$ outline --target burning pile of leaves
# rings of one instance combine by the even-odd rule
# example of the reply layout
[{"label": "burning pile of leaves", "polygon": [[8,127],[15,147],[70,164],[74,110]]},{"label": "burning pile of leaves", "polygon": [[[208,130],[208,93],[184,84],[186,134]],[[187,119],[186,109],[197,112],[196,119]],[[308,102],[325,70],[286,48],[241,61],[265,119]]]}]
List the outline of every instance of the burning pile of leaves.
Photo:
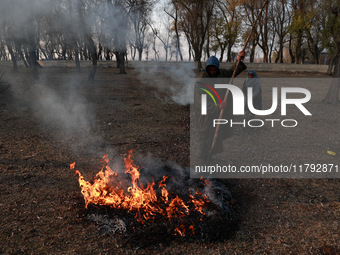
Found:
[{"label": "burning pile of leaves", "polygon": [[[149,182],[143,183],[140,177],[143,169],[139,169],[132,160],[132,150],[124,160],[125,168],[125,174],[128,180],[112,170],[109,165],[109,160],[106,154],[102,160],[102,168],[92,182],[86,181],[80,172],[76,170],[81,191],[85,201],[85,218],[97,223],[100,233],[124,236],[129,236],[129,245],[141,246],[141,241],[144,245],[162,242],[167,242],[177,237],[196,240],[210,240],[223,239],[227,237],[236,223],[236,217],[230,205],[231,195],[224,185],[215,181],[210,181],[202,179],[190,179],[188,174],[183,174],[184,169],[176,169],[169,167],[163,167],[168,174],[162,176],[161,180],[155,180],[156,177],[151,177]],[[69,167],[75,170],[75,162]],[[146,233],[148,237],[147,243],[144,237]],[[181,174],[176,173],[181,170]]]}]

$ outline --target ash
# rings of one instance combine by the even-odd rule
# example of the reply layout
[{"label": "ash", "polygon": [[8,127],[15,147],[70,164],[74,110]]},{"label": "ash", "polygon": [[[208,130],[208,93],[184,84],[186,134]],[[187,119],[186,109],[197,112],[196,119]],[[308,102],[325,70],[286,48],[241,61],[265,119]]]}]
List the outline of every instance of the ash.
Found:
[{"label": "ash", "polygon": [[98,229],[99,233],[104,235],[106,234],[110,235],[110,234],[114,235],[115,234],[124,234],[126,231],[126,225],[122,219],[116,218],[110,219],[107,215],[97,214],[89,214],[88,216],[87,214],[87,219],[94,222],[98,225]]}]

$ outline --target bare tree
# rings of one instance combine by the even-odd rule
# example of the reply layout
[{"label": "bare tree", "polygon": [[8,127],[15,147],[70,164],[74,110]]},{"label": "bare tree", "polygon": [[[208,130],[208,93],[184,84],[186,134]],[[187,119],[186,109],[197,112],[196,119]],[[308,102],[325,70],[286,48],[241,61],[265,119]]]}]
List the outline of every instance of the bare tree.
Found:
[{"label": "bare tree", "polygon": [[259,20],[259,29],[260,39],[258,42],[259,47],[262,49],[263,55],[263,60],[266,64],[268,61],[269,52],[268,41],[268,26],[269,6],[269,1],[265,0],[262,3],[262,0],[260,3],[262,7],[263,3],[264,2],[266,2],[266,5],[263,14]]},{"label": "bare tree", "polygon": [[169,60],[168,59],[169,50],[171,47],[171,40],[170,42],[172,32],[170,20],[168,18],[168,20],[167,24],[164,24],[164,28],[163,30],[164,32],[165,33],[161,34],[160,29],[155,28],[150,22],[149,25],[155,37],[157,37],[162,44],[165,52],[165,61]]},{"label": "bare tree", "polygon": [[[86,20],[94,21],[89,18],[89,16],[91,16],[93,11],[90,6],[86,4],[83,0],[78,0],[77,5],[77,11],[79,16],[79,20],[81,24],[85,25],[85,29],[83,28],[80,33],[83,38],[84,38],[84,42],[89,52],[92,62],[92,67],[89,74],[88,80],[93,81],[94,81],[95,76],[97,69],[97,63],[98,59],[97,48],[92,37],[92,32],[91,28]],[[72,38],[73,44],[76,42],[76,38]],[[76,59],[79,63],[79,59],[76,55]],[[78,53],[78,51],[75,52]]]},{"label": "bare tree", "polygon": [[333,74],[335,78],[330,86],[325,98],[324,102],[332,104],[340,104],[339,98],[340,84],[340,1],[336,0],[331,0],[324,3],[323,8],[327,8],[329,15],[325,28],[322,33],[324,39],[323,44],[329,51],[332,57],[332,63],[334,66],[334,72]]},{"label": "bare tree", "polygon": [[[77,31],[73,31],[73,33],[70,40],[71,42],[72,47],[74,51],[75,60],[76,68],[77,71],[80,72],[80,66],[79,55],[78,44],[79,38],[78,32],[81,28],[81,21],[82,23],[81,16],[81,1],[78,1],[77,6],[77,19],[75,19],[76,25],[76,30],[79,30]],[[74,15],[73,10],[73,4],[71,4],[75,1],[69,0],[69,15],[72,17]],[[92,81],[94,78],[94,73],[93,76],[91,79]]]},{"label": "bare tree", "polygon": [[[240,34],[241,30],[241,25],[242,23],[240,5],[241,7],[241,1],[237,0],[233,0],[227,1],[220,0],[216,2],[218,8],[217,13],[220,14],[223,19],[219,21],[219,25],[215,34],[215,38],[217,39],[220,47],[221,53],[220,61],[224,60],[223,59],[223,53],[226,47],[227,51],[227,60],[229,63],[232,59],[232,47],[234,47]],[[219,39],[216,38],[223,38]]]},{"label": "bare tree", "polygon": [[301,64],[304,62],[303,51],[303,46],[305,38],[304,31],[305,33],[307,23],[306,22],[306,0],[292,0],[292,9],[294,10],[293,17],[290,27],[291,32],[295,38],[295,43],[294,48],[295,46],[295,52],[294,56],[296,65],[297,64]]},{"label": "bare tree", "polygon": [[144,50],[145,33],[147,29],[148,25],[148,21],[152,10],[153,5],[153,1],[147,0],[149,1],[143,0],[129,0],[130,3],[131,1],[130,7],[131,9],[130,14],[130,18],[132,22],[135,33],[135,41],[136,47],[138,51],[138,59],[142,61],[143,48]]},{"label": "bare tree", "polygon": [[128,38],[130,49],[131,58],[135,61],[137,50],[138,52],[138,60],[141,61],[144,48],[145,41],[145,37],[147,29],[149,15],[151,11],[151,5],[148,1],[134,0],[126,0],[127,5],[129,9],[129,17],[131,25],[133,31]]},{"label": "bare tree", "polygon": [[116,55],[117,66],[120,70],[119,74],[126,74],[125,65],[125,57],[127,53],[127,36],[129,29],[128,30],[129,9],[126,3],[121,1],[115,0],[107,0],[108,10],[108,20],[111,26],[108,30],[108,35],[111,39],[113,49],[113,53]]},{"label": "bare tree", "polygon": [[[126,40],[125,36],[117,36],[115,39],[114,53],[116,57],[117,63],[117,67],[120,69],[119,74],[126,74],[125,65],[125,57],[127,53],[126,46]],[[126,23],[125,22],[121,20],[119,23],[126,27],[124,23]]]},{"label": "bare tree", "polygon": [[14,37],[11,30],[10,32],[9,26],[6,21],[3,24],[3,34],[4,38],[3,39],[4,43],[7,47],[9,53],[13,64],[13,68],[14,72],[17,72],[18,70],[17,60],[17,56],[14,49],[13,50],[14,46],[15,48]]},{"label": "bare tree", "polygon": [[179,10],[178,1],[176,0],[171,0],[170,2],[173,7],[173,11],[171,12],[166,10],[166,8],[164,8],[164,10],[173,20],[173,30],[175,31],[176,39],[176,50],[180,57],[180,60],[183,61],[183,56],[181,51],[180,36],[180,32],[179,23],[180,25],[179,18]]},{"label": "bare tree", "polygon": [[272,10],[270,18],[274,35],[274,39],[271,48],[273,47],[275,36],[276,34],[278,37],[278,49],[279,47],[277,60],[279,63],[283,63],[284,54],[284,47],[286,40],[287,35],[289,32],[289,27],[291,19],[291,13],[290,8],[288,5],[288,1],[286,0],[278,0],[274,2],[273,1],[271,6]]},{"label": "bare tree", "polygon": [[150,33],[150,35],[152,34],[151,38],[152,40],[151,39],[152,45],[152,49],[154,52],[154,59],[155,61],[159,61],[159,51],[157,51],[156,43],[157,35],[156,37],[155,33],[151,32],[153,33]]},{"label": "bare tree", "polygon": [[[249,28],[245,31],[245,33],[243,36],[244,39],[247,38],[249,33],[251,33],[251,29],[261,8],[260,6],[260,0],[254,0],[250,1],[246,1],[243,3],[243,7],[245,15],[246,24]],[[250,48],[250,62],[254,62],[255,56],[255,52],[257,45],[258,45],[260,36],[258,27],[260,23],[257,23],[256,27],[254,30],[250,39],[250,44],[249,42]]]},{"label": "bare tree", "polygon": [[322,40],[322,30],[326,23],[328,14],[327,10],[323,6],[323,2],[326,0],[319,0],[315,1],[308,2],[308,6],[307,21],[308,23],[306,31],[308,47],[310,52],[312,55],[314,64],[319,64],[319,59],[321,51],[322,53],[323,47],[321,42]]},{"label": "bare tree", "polygon": [[39,64],[37,61],[39,60],[37,52],[38,40],[35,36],[35,34],[31,32],[31,29],[35,26],[35,22],[36,23],[34,19],[32,19],[26,29],[27,29],[28,49],[28,54],[30,61],[30,65],[33,70],[33,75],[35,80],[39,80],[39,74],[38,69],[40,65]]},{"label": "bare tree", "polygon": [[[25,65],[31,67],[33,71],[34,79],[38,80],[39,76],[38,69],[40,66],[38,62],[39,58],[39,46],[40,40],[39,25],[42,15],[36,10],[38,6],[36,1],[25,2],[20,6],[18,1],[15,0],[11,1],[5,0],[0,2],[0,6],[2,22],[4,29],[3,28],[4,33],[3,38],[11,57],[13,64],[13,68],[16,72],[18,70],[17,63],[17,56],[19,55],[25,61]],[[29,9],[25,13],[21,13],[21,9],[25,9],[25,8]],[[21,53],[23,49],[24,53]]]},{"label": "bare tree", "polygon": [[202,64],[201,61],[203,49],[205,42],[207,34],[208,28],[209,27],[215,5],[215,0],[203,0],[199,1],[193,0],[178,0],[178,6],[180,11],[181,23],[184,32],[186,36],[188,41],[192,48],[194,53],[194,61],[197,62],[197,72],[200,72],[202,68]]},{"label": "bare tree", "polygon": [[147,33],[146,38],[144,45],[144,51],[146,56],[145,59],[148,60],[149,60],[149,49],[152,44],[153,38],[151,33]]},{"label": "bare tree", "polygon": [[227,32],[227,28],[226,24],[221,16],[220,17],[216,16],[212,21],[212,25],[211,34],[212,38],[211,43],[211,47],[215,54],[216,56],[217,51],[220,51],[220,56],[219,61],[222,62],[223,60],[224,54],[226,49],[228,45],[228,38],[229,36]]}]

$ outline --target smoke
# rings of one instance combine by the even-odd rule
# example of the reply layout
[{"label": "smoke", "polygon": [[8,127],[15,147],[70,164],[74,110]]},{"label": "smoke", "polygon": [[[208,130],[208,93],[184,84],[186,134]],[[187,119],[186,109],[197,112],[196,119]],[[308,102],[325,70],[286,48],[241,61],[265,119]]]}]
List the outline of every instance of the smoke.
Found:
[{"label": "smoke", "polygon": [[[91,1],[74,1],[64,0],[60,1],[44,0],[29,0],[25,1],[15,0],[0,1],[0,26],[3,30],[1,35],[6,43],[13,42],[13,46],[17,46],[16,52],[22,52],[31,36],[35,38],[36,50],[43,44],[52,46],[51,50],[61,52],[66,49],[72,52],[74,46],[71,41],[81,42],[81,35],[90,34],[98,38],[103,46],[111,47],[115,44],[114,39],[122,35],[128,36],[130,31],[125,29],[128,17],[122,15],[123,9],[117,5],[110,4],[106,1],[98,1],[95,5],[91,5]],[[56,75],[50,76],[48,71],[41,71],[40,82],[35,82],[24,95],[20,88],[16,88],[15,95],[28,105],[37,119],[55,133],[56,139],[67,142],[75,151],[89,148],[92,144],[101,142],[101,138],[92,131],[96,128],[95,113],[87,99],[83,95],[84,89],[81,85],[82,82],[78,74],[66,74],[55,80]],[[166,93],[171,101],[183,105],[191,104],[193,100],[193,79],[196,75],[194,71],[195,67],[193,62],[172,62],[170,66],[165,62],[135,62],[140,72],[139,78],[142,83],[153,86]],[[145,168],[158,176],[160,166],[164,166],[159,161],[150,159],[150,164]],[[173,165],[171,169],[178,169],[178,173],[184,172],[182,168]],[[56,42],[55,38],[65,41],[53,46],[52,44]],[[121,165],[118,161],[117,168],[122,169]],[[96,156],[101,152],[96,151]],[[27,81],[19,81],[24,84]]]},{"label": "smoke", "polygon": [[63,74],[51,72],[51,70],[44,69],[39,81],[32,83],[31,79],[27,79],[24,75],[20,74],[16,77],[7,77],[13,85],[12,90],[15,101],[14,105],[21,111],[25,110],[35,118],[39,124],[43,132],[48,132],[55,140],[59,144],[66,146],[75,152],[86,151],[86,153],[99,154],[95,151],[103,140],[98,132],[95,110],[92,103],[88,100],[87,96],[90,88],[92,93],[96,93],[97,89],[94,87],[88,88],[80,74],[73,73]]},{"label": "smoke", "polygon": [[196,76],[195,70],[195,66],[193,62],[134,62],[133,66],[140,72],[138,77],[141,82],[149,86],[155,87],[160,91],[166,93],[169,100],[181,105],[187,105],[193,103],[194,93],[194,80],[193,80]]},{"label": "smoke", "polygon": [[52,54],[53,59],[59,57],[62,50],[67,50],[70,55],[77,46],[80,50],[84,50],[84,45],[90,36],[95,43],[112,50],[125,49],[127,39],[131,33],[129,26],[129,20],[134,15],[139,15],[141,14],[128,13],[129,6],[120,1],[97,1],[95,2],[87,0],[62,0],[58,1],[50,0],[2,0],[0,3],[0,39],[8,47],[12,47],[14,52],[19,56],[19,52],[25,50],[30,47],[36,50],[40,49],[46,53],[39,55],[43,58],[47,56],[45,54]]},{"label": "smoke", "polygon": [[[86,42],[86,38],[91,37],[97,46],[100,45],[107,49],[114,50],[124,50],[128,41],[132,44],[136,44],[133,34],[133,25],[131,21],[138,22],[142,25],[148,17],[142,15],[148,15],[146,10],[143,10],[147,13],[139,13],[137,6],[127,6],[123,3],[119,1],[98,1],[94,2],[85,0],[68,1],[70,0],[53,1],[51,0],[5,0],[0,2],[0,27],[3,29],[0,32],[1,38],[5,43],[5,45],[10,45],[17,56],[26,49],[34,47],[39,50],[40,57],[51,56],[55,58],[65,57],[64,53],[67,51],[68,57],[78,46],[78,50],[83,50]],[[194,63],[179,63],[169,66],[164,63],[152,63],[153,67],[146,63],[142,65],[141,80],[143,82],[154,85],[162,92],[168,93],[170,99],[174,102],[182,105],[186,105],[193,102],[192,83],[190,79],[195,77],[194,68]]]},{"label": "smoke", "polygon": [[[130,32],[128,25],[129,16],[124,15],[126,10],[122,6],[124,2],[116,1],[105,1],[71,0],[62,0],[58,1],[50,0],[2,0],[0,4],[0,40],[8,50],[12,47],[14,54],[10,54],[10,58],[14,56],[17,60],[25,60],[30,64],[32,51],[38,53],[40,57],[62,58],[66,57],[74,59],[75,50],[83,51],[87,50],[85,43],[90,36],[96,45],[100,44],[110,50],[117,49],[126,43],[126,39]],[[15,96],[32,110],[33,114],[43,125],[48,127],[55,132],[57,139],[63,141],[68,140],[73,149],[77,150],[92,143],[100,143],[101,139],[92,132],[95,128],[95,113],[87,99],[83,96],[84,88],[79,84],[83,82],[78,74],[63,74],[56,80],[56,74],[50,75],[50,70],[42,69],[40,76],[40,81],[27,85],[31,79],[12,77]],[[26,90],[23,94],[23,89],[15,83],[25,84]],[[26,75],[32,76],[28,72]],[[22,65],[21,61],[17,63]]]},{"label": "smoke", "polygon": [[33,107],[38,110],[36,112],[37,117],[42,119],[44,123],[59,130],[67,136],[77,135],[81,140],[90,134],[90,119],[92,119],[93,114],[85,98],[82,97],[81,94],[72,87],[72,83],[65,86],[65,91],[61,93],[49,87],[42,83],[37,83],[33,88],[32,92],[39,96],[33,102]]}]

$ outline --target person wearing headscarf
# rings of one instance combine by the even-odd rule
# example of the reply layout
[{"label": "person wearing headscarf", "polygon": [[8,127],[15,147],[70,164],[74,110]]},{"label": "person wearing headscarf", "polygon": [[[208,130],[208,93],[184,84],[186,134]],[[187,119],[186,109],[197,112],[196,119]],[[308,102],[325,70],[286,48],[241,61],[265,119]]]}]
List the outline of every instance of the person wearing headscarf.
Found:
[{"label": "person wearing headscarf", "polygon": [[[195,85],[194,101],[197,131],[198,153],[201,159],[206,160],[210,160],[211,155],[223,152],[223,141],[233,135],[233,128],[228,125],[220,125],[219,132],[214,149],[210,154],[210,152],[216,128],[213,127],[213,120],[219,118],[219,115],[222,108],[224,109],[223,119],[231,120],[233,116],[233,101],[232,94],[228,93],[227,101],[225,104],[223,101],[226,93],[226,89],[216,89],[215,91],[219,96],[219,98],[222,102],[217,104],[210,97],[207,101],[207,115],[201,115],[201,95],[208,93],[204,90],[210,91],[214,97],[216,97],[211,90],[216,82],[228,84],[236,66],[236,62],[230,69],[221,69],[219,61],[215,56],[212,56],[207,59],[204,72],[200,76]],[[242,61],[246,54],[242,51],[238,55],[239,64],[236,71],[236,76],[248,68]],[[224,80],[218,79],[220,78],[224,78]]]},{"label": "person wearing headscarf", "polygon": [[[254,108],[258,110],[262,110],[262,90],[259,77],[258,76],[256,72],[257,71],[251,70],[248,72],[248,76],[244,82],[242,90],[246,98],[246,103],[248,99],[247,98],[248,94],[247,91],[249,87],[252,87],[252,92],[253,104]],[[248,111],[249,111],[247,102],[245,105],[246,105],[245,110]]]}]

